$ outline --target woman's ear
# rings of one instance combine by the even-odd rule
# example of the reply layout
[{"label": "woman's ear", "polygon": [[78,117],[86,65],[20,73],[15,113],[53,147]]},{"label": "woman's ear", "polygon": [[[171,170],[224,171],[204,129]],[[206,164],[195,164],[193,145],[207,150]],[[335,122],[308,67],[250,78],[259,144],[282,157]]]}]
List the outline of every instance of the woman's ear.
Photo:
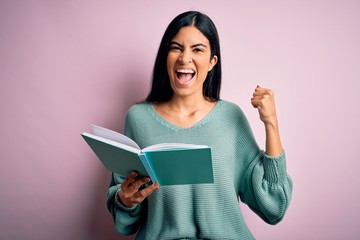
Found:
[{"label": "woman's ear", "polygon": [[207,71],[211,71],[216,64],[217,64],[218,58],[215,54],[211,60],[210,59],[209,66],[209,70]]}]

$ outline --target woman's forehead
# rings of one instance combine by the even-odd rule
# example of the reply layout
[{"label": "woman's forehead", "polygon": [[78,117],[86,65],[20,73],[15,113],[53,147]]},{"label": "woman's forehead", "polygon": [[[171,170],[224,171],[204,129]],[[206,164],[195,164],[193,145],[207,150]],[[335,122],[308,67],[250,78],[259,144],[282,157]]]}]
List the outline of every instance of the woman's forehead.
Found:
[{"label": "woman's forehead", "polygon": [[187,27],[182,27],[173,38],[172,41],[176,42],[180,44],[188,44],[192,45],[201,43],[205,45],[209,45],[209,41],[203,33],[198,29],[194,26],[185,26]]}]

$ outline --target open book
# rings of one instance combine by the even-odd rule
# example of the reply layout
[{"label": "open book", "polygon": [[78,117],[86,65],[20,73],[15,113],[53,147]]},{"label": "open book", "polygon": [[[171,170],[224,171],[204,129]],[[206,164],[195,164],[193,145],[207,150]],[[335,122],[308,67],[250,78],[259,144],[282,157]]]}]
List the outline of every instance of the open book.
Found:
[{"label": "open book", "polygon": [[117,132],[101,127],[95,125],[91,125],[93,134],[83,132],[81,135],[92,149],[103,164],[109,171],[114,172],[125,177],[132,171],[136,171],[141,176],[149,176],[153,183],[158,182],[160,186],[165,185],[194,184],[205,183],[214,183],[213,170],[211,154],[211,150],[209,146],[186,144],[170,143],[158,144],[142,149],[132,140],[126,136]]}]

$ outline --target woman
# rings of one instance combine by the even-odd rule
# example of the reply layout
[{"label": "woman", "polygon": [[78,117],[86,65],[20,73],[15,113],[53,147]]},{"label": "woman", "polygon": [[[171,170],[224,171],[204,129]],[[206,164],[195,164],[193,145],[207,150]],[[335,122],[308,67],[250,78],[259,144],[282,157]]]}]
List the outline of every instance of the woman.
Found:
[{"label": "woman", "polygon": [[150,178],[136,179],[136,173],[132,173],[125,179],[113,173],[107,196],[107,206],[112,215],[117,231],[126,235],[137,233],[137,239],[254,239],[245,223],[238,202],[238,197],[268,224],[276,224],[283,218],[291,199],[292,183],[286,172],[285,157],[280,139],[274,101],[273,91],[257,86],[251,101],[252,105],[258,109],[260,117],[265,126],[266,138],[266,153],[259,149],[246,118],[240,108],[235,104],[221,100],[219,96],[221,80],[221,59],[218,35],[215,25],[207,16],[198,12],[191,11],[180,14],[169,25],[162,39],[155,63],[151,90],[145,102],[133,106],[128,112],[125,125],[125,134],[136,141],[141,148],[157,143],[168,142],[177,142],[207,145],[212,148],[212,153],[215,184],[165,186],[160,188],[157,184],[150,184]]}]

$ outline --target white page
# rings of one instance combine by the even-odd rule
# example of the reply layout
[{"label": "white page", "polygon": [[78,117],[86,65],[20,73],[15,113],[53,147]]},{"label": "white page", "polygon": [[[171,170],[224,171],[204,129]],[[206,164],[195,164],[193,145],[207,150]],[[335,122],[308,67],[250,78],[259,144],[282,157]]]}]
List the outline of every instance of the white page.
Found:
[{"label": "white page", "polygon": [[157,144],[144,148],[143,151],[152,151],[156,150],[173,149],[195,149],[204,148],[208,148],[208,146],[202,145],[187,144],[179,143],[159,143],[161,144]]},{"label": "white page", "polygon": [[92,135],[94,134],[84,133],[86,132],[82,133],[83,136],[97,140],[113,146],[124,149],[125,150],[138,154],[142,153],[141,152],[141,150],[125,144],[119,142],[104,138],[100,136]]},{"label": "white page", "polygon": [[95,125],[91,125],[92,131],[94,134],[94,135],[107,139],[114,141],[119,142],[123,144],[127,145],[140,150],[140,147],[131,139],[119,133],[102,127]]}]

